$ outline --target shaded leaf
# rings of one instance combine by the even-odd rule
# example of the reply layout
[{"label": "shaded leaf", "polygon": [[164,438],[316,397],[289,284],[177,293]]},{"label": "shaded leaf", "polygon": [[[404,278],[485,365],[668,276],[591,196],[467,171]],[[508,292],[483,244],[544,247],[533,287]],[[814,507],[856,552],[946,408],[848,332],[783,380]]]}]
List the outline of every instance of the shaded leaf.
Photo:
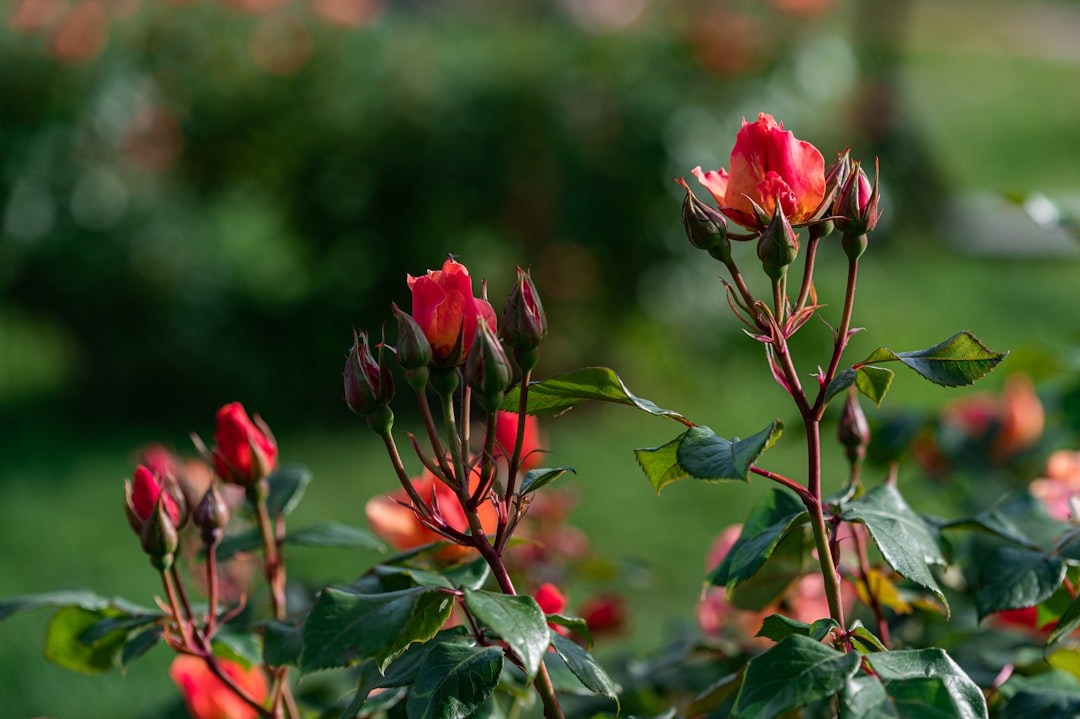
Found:
[{"label": "shaded leaf", "polygon": [[263,628],[262,658],[269,666],[298,666],[302,649],[302,634],[300,626],[282,621],[273,621],[265,624]]},{"label": "shaded leaf", "polygon": [[738,539],[718,566],[709,576],[709,580],[713,585],[727,586],[729,591],[732,587],[754,575],[769,557],[789,528],[802,523],[808,516],[801,502],[789,493],[774,489],[755,504],[743,525],[742,531]]},{"label": "shaded leaf", "polygon": [[439,588],[417,587],[396,592],[368,595],[327,588],[321,592],[302,629],[301,669],[305,672],[346,665],[363,659],[374,658],[381,670],[412,642],[428,640],[435,635],[449,616],[452,609],[451,597]]},{"label": "shaded leaf", "polygon": [[594,693],[604,696],[615,701],[618,706],[617,687],[606,672],[589,652],[574,642],[556,633],[551,633],[551,644],[555,650],[581,684]]},{"label": "shaded leaf", "polygon": [[430,650],[414,682],[414,687],[407,701],[406,710],[409,719],[466,719],[482,706],[499,682],[503,661],[502,651],[495,647],[468,647],[451,643],[439,643]]},{"label": "shaded leaf", "polygon": [[533,597],[525,595],[509,595],[492,592],[464,589],[465,607],[480,624],[489,629],[509,646],[523,663],[527,679],[531,681],[535,676],[544,655],[551,643],[551,635],[544,614]]},{"label": "shaded leaf", "polygon": [[[546,616],[548,623],[567,628],[573,632],[584,640],[586,648],[591,648],[593,641],[591,631],[587,623],[583,618],[578,617],[574,617],[558,614],[547,614]],[[556,636],[553,632],[552,637]]]},{"label": "shaded leaf", "polygon": [[987,707],[981,690],[942,649],[923,649],[884,652],[866,655],[867,660],[881,681],[897,716],[903,719],[986,719]]},{"label": "shaded leaf", "polygon": [[970,385],[994,369],[1007,354],[990,351],[971,332],[963,331],[936,345],[922,350],[897,353],[884,347],[879,348],[859,364],[858,367],[889,361],[899,361],[933,383],[949,387]]},{"label": "shaded leaf", "polygon": [[1008,545],[994,547],[978,566],[978,588],[976,594],[976,604],[980,620],[993,612],[1034,606],[1050,597],[1061,584],[1065,576],[1066,566],[1060,557],[1047,555],[1046,553]]},{"label": "shaded leaf", "polygon": [[778,614],[773,614],[765,618],[761,627],[755,636],[768,638],[778,643],[789,636],[796,635],[805,636],[819,642],[835,629],[839,629],[840,625],[832,618],[820,619],[811,624],[795,620],[784,615]]},{"label": "shaded leaf", "polygon": [[285,538],[286,543],[297,545],[315,547],[358,548],[371,549],[382,551],[386,551],[386,545],[369,531],[364,529],[335,522],[327,522],[308,526],[287,534]]},{"label": "shaded leaf", "polygon": [[162,627],[154,626],[144,631],[137,633],[126,642],[121,653],[120,661],[121,667],[126,667],[141,657],[163,640],[164,634]]},{"label": "shaded leaf", "polygon": [[[526,410],[528,414],[539,416],[555,416],[584,401],[593,400],[607,401],[631,406],[651,414],[681,420],[685,419],[680,413],[660,408],[650,401],[633,395],[611,368],[591,367],[563,373],[547,379],[530,383]],[[513,387],[506,395],[501,407],[505,411],[518,411],[520,387]]]},{"label": "shaded leaf", "polygon": [[843,505],[842,519],[846,521],[860,521],[865,524],[887,563],[900,575],[933,592],[944,605],[948,606],[944,596],[929,568],[931,564],[943,565],[945,561],[931,528],[905,502],[897,489],[891,485],[878,485],[861,497]]},{"label": "shaded leaf", "polygon": [[717,709],[734,696],[740,688],[743,680],[743,672],[739,671],[722,677],[701,691],[693,698],[686,711],[688,716],[700,716],[711,712]]},{"label": "shaded leaf", "polygon": [[805,636],[793,634],[765,652],[751,659],[746,668],[745,678],[736,700],[733,717],[744,717],[748,719],[771,719],[785,712],[831,696],[839,692],[859,668],[860,656],[854,652],[846,654],[827,647]]},{"label": "shaded leaf", "polygon": [[153,614],[153,611],[119,598],[107,598],[88,590],[64,590],[52,592],[19,596],[0,601],[0,621],[14,614],[49,607],[75,606],[90,611],[96,611],[111,607],[130,614]]},{"label": "shaded leaf", "polygon": [[1056,625],[1050,633],[1047,639],[1047,644],[1052,645],[1069,636],[1078,628],[1080,628],[1080,596],[1077,599],[1073,600],[1062,614]]},{"label": "shaded leaf", "polygon": [[876,677],[861,675],[848,679],[840,696],[842,709],[841,716],[857,719],[897,719],[897,715],[888,702],[883,684]]},{"label": "shaded leaf", "polygon": [[791,584],[805,574],[805,569],[811,557],[812,539],[809,532],[804,529],[793,528],[784,533],[765,561],[752,576],[728,587],[727,596],[729,601],[734,607],[753,611],[773,604],[780,599]]},{"label": "shaded leaf", "polygon": [[554,481],[567,472],[576,473],[574,469],[570,467],[560,467],[562,468],[536,469],[527,472],[521,484],[519,494],[523,495],[527,495],[548,484]]},{"label": "shaded leaf", "polygon": [[738,480],[749,481],[749,469],[756,459],[775,443],[782,431],[784,425],[776,419],[772,424],[745,440],[736,439],[729,441],[715,434],[710,428],[703,426],[694,427],[684,434],[677,450],[676,457],[678,464],[696,479],[708,481]]},{"label": "shaded leaf", "polygon": [[270,490],[267,500],[267,507],[271,516],[288,515],[295,510],[312,478],[311,472],[305,466],[295,465],[284,465],[267,477]]},{"label": "shaded leaf", "polygon": [[81,637],[101,621],[114,617],[118,614],[117,610],[108,607],[96,610],[88,610],[76,605],[62,606],[50,620],[46,630],[44,655],[47,660],[67,669],[88,674],[100,673],[119,666],[128,632],[123,629],[116,629],[90,643],[82,641]]}]

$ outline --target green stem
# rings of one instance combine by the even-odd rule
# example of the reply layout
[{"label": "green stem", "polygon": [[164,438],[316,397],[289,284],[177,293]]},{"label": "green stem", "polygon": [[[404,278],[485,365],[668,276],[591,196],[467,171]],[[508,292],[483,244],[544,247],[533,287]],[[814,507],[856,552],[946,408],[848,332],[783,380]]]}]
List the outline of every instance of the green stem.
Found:
[{"label": "green stem", "polygon": [[806,429],[809,480],[808,485],[810,497],[804,497],[804,503],[810,515],[811,527],[813,533],[831,616],[842,628],[846,626],[841,595],[840,578],[830,546],[828,529],[825,522],[821,494],[820,429],[819,421],[804,417]]},{"label": "green stem", "polygon": [[811,232],[806,248],[804,270],[799,295],[795,307],[795,312],[802,310],[806,305],[813,283],[813,277],[817,246],[820,238]]}]

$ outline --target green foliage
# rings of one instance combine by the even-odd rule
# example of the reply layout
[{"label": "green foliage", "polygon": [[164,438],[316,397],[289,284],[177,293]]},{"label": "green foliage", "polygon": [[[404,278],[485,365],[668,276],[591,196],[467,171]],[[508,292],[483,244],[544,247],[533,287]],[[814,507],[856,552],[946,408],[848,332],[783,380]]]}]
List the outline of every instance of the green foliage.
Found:
[{"label": "green foliage", "polygon": [[528,596],[514,596],[484,591],[476,591],[466,588],[464,592],[465,607],[478,622],[495,636],[503,640],[520,660],[527,679],[532,681],[551,642],[544,613],[534,599]]},{"label": "green foliage", "polygon": [[[591,367],[559,374],[547,379],[531,382],[529,386],[527,413],[538,416],[556,416],[585,401],[598,400],[631,406],[650,414],[680,420],[686,419],[676,412],[660,408],[652,402],[633,395],[613,370],[601,367]],[[519,405],[520,387],[516,387],[507,393],[502,405],[503,410],[516,411]]]},{"label": "green foliage", "polygon": [[635,450],[635,457],[658,494],[666,485],[683,478],[690,477],[704,481],[749,481],[750,468],[756,460],[776,442],[783,429],[782,423],[777,419],[772,424],[745,440],[727,440],[715,434],[710,428],[702,426],[692,427],[672,441],[662,446]]},{"label": "green foliage", "polygon": [[802,504],[788,493],[773,489],[756,504],[744,523],[740,536],[721,562],[709,576],[709,580],[713,585],[726,586],[730,592],[741,583],[750,579],[760,570],[780,543],[784,535],[807,521],[807,514]]},{"label": "green foliage", "polygon": [[482,706],[497,685],[502,671],[503,659],[502,651],[495,647],[470,647],[452,643],[438,643],[429,651],[414,681],[414,687],[407,701],[406,709],[409,719],[466,719]]},{"label": "green foliage", "polygon": [[438,588],[417,586],[415,588],[375,595],[368,595],[328,588],[322,591],[303,626],[300,670],[307,672],[350,664],[365,659],[374,659],[381,671],[412,642],[427,640],[434,636],[450,615],[452,604],[451,597]]},{"label": "green foliage", "polygon": [[861,497],[843,505],[842,520],[863,522],[885,559],[900,575],[933,592],[947,608],[945,596],[930,570],[931,565],[944,565],[945,561],[934,532],[907,504],[897,489],[891,485],[879,485]]},{"label": "green foliage", "polygon": [[757,719],[771,719],[788,711],[837,694],[858,670],[860,661],[859,654],[839,652],[803,635],[792,634],[762,654],[751,659],[747,666],[744,679],[736,700],[733,716]]},{"label": "green foliage", "polygon": [[567,472],[575,473],[573,468],[567,467],[556,468],[534,469],[526,473],[522,481],[519,492],[522,495],[528,495],[540,488],[553,482]]},{"label": "green foliage", "polygon": [[49,623],[46,634],[44,654],[47,659],[58,665],[71,670],[86,673],[98,673],[112,669],[120,665],[123,651],[127,638],[127,633],[123,628],[113,627],[101,636],[94,631],[94,627],[120,614],[114,609],[89,610],[78,606],[64,606],[57,611]]}]

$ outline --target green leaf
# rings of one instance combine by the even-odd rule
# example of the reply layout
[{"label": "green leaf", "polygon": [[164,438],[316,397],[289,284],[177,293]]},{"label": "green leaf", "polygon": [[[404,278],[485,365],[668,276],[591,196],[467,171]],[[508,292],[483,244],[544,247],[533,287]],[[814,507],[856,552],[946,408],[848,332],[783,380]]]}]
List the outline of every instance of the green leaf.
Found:
[{"label": "green leaf", "polygon": [[1080,628],[1080,596],[1077,599],[1073,600],[1062,614],[1058,622],[1049,635],[1047,639],[1047,645],[1050,646],[1069,636],[1078,628]]},{"label": "green leaf", "polygon": [[712,712],[720,707],[737,693],[743,680],[743,671],[737,671],[722,677],[698,693],[691,701],[686,710],[686,716],[701,716]]},{"label": "green leaf", "polygon": [[604,696],[615,701],[618,707],[617,687],[609,676],[589,652],[574,642],[556,633],[551,633],[551,644],[555,650],[581,684],[594,693]]},{"label": "green leaf", "polygon": [[287,534],[285,538],[286,543],[304,546],[319,547],[354,548],[374,549],[380,551],[386,551],[386,545],[367,530],[335,522],[326,522],[308,526]]},{"label": "green leaf", "polygon": [[749,481],[749,468],[758,457],[772,446],[779,437],[784,425],[777,419],[769,426],[745,440],[735,439],[730,441],[715,434],[710,428],[703,426],[693,427],[666,444],[652,448],[635,449],[635,455],[640,465],[657,493],[666,485],[678,480],[690,477],[704,481]]},{"label": "green leaf", "polygon": [[101,621],[116,617],[120,612],[108,607],[96,610],[85,609],[79,606],[69,605],[60,608],[49,622],[46,633],[44,654],[47,660],[67,669],[88,674],[100,673],[119,666],[128,632],[123,629],[116,629],[92,642],[85,642],[80,638]]},{"label": "green leaf", "polygon": [[972,517],[948,522],[942,525],[941,529],[967,529],[984,532],[1037,551],[1040,546],[1032,539],[1006,514],[996,509],[993,509]]},{"label": "green leaf", "polygon": [[709,427],[701,426],[692,428],[685,434],[679,445],[676,456],[678,463],[694,478],[706,481],[738,480],[749,481],[749,469],[756,459],[775,443],[782,431],[784,425],[776,419],[772,424],[745,440],[735,439],[730,441],[718,436]]},{"label": "green leaf", "polygon": [[783,534],[780,540],[764,562],[753,576],[728,587],[727,596],[732,605],[740,609],[755,610],[772,605],[781,598],[792,582],[804,575],[813,546],[809,531],[793,529]]},{"label": "green leaf", "polygon": [[848,368],[839,373],[830,384],[825,394],[825,402],[829,401],[838,394],[854,384],[861,393],[880,407],[881,403],[891,384],[894,374],[891,370],[873,366],[861,366]]},{"label": "green leaf", "polygon": [[1025,676],[1015,672],[1001,688],[1001,695],[1007,699],[999,713],[1012,719],[1046,719],[1050,717],[1074,717],[1080,715],[1080,683],[1072,674],[1058,670],[1051,670],[1034,676]]},{"label": "green leaf", "polygon": [[745,717],[749,719],[771,719],[793,709],[837,694],[859,668],[860,656],[854,652],[846,654],[827,647],[805,636],[792,635],[749,661],[743,683],[736,700],[732,717]]},{"label": "green leaf", "polygon": [[709,580],[713,585],[727,586],[729,593],[733,586],[748,579],[758,571],[779,543],[783,535],[792,527],[806,520],[807,514],[801,502],[789,493],[774,489],[755,504],[743,525],[740,536],[716,569],[709,576]]},{"label": "green leaf", "polygon": [[312,480],[311,472],[305,467],[298,465],[284,465],[267,477],[270,491],[267,501],[267,506],[271,516],[288,515],[296,508],[302,498],[307,486]]},{"label": "green leaf", "polygon": [[944,341],[927,349],[897,353],[884,347],[879,348],[855,367],[861,367],[888,361],[899,361],[933,383],[949,387],[970,385],[993,370],[1007,354],[990,351],[970,332],[965,331],[956,334]]},{"label": "green leaf", "polygon": [[263,634],[262,657],[266,664],[273,666],[298,666],[302,650],[302,636],[301,627],[290,623],[279,621],[271,621],[263,625]]},{"label": "green leaf", "polygon": [[74,606],[90,611],[96,611],[111,607],[130,614],[154,614],[152,610],[144,608],[119,598],[110,599],[88,590],[64,590],[38,594],[17,596],[0,602],[0,621],[14,614],[49,607],[59,607]]},{"label": "green leaf", "polygon": [[987,707],[981,690],[942,649],[886,651],[864,656],[881,681],[898,717],[906,719],[986,719]]},{"label": "green leaf", "polygon": [[136,634],[126,642],[121,653],[121,667],[125,668],[145,654],[163,640],[164,634],[163,628],[159,626],[154,626],[144,631]]},{"label": "green leaf", "polygon": [[863,675],[849,678],[841,694],[841,709],[840,716],[856,719],[896,719],[897,715],[888,703],[884,687],[876,677]]},{"label": "green leaf", "polygon": [[894,486],[885,484],[875,487],[859,498],[843,505],[842,521],[863,521],[887,563],[902,576],[933,592],[948,610],[948,605],[942,592],[928,566],[932,564],[944,565],[945,561],[934,535],[929,526],[907,504]]},{"label": "green leaf", "polygon": [[302,629],[301,669],[305,672],[346,665],[362,659],[374,658],[381,670],[412,642],[428,640],[435,635],[448,618],[452,609],[452,597],[439,588],[418,587],[396,592],[368,595],[328,588],[321,592]]},{"label": "green leaf", "polygon": [[881,368],[873,366],[864,366],[857,370],[855,382],[858,391],[876,404],[879,408],[891,384],[895,373],[886,368]]},{"label": "green leaf", "polygon": [[465,608],[480,624],[488,628],[508,645],[522,662],[527,679],[531,681],[535,676],[544,655],[551,643],[551,635],[544,614],[534,598],[526,595],[509,595],[498,593],[464,589]]},{"label": "green leaf", "polygon": [[851,626],[848,633],[851,640],[859,646],[855,648],[865,652],[870,652],[887,651],[887,647],[883,643],[880,638],[864,626],[860,620],[856,620]]},{"label": "green leaf", "polygon": [[414,682],[414,688],[407,701],[406,710],[409,719],[466,719],[482,706],[499,682],[503,661],[502,651],[495,647],[468,647],[450,643],[443,643],[435,646],[430,650]]},{"label": "green leaf", "polygon": [[567,472],[576,473],[574,469],[570,467],[560,467],[562,468],[536,469],[527,472],[522,481],[519,493],[521,495],[527,495],[548,484],[554,481]]},{"label": "green leaf", "polygon": [[[465,634],[465,629],[459,626],[448,630],[442,630],[432,640],[422,643],[414,643],[401,655],[392,662],[383,672],[375,661],[366,661],[359,666],[356,692],[342,716],[349,717],[356,715],[363,708],[368,708],[372,705],[366,701],[372,691],[378,688],[396,688],[407,687],[413,683],[432,648],[443,642],[461,641]],[[475,646],[471,643],[464,646]]]},{"label": "green leaf", "polygon": [[480,557],[475,560],[464,564],[460,564],[443,570],[443,575],[450,583],[452,587],[457,588],[481,589],[491,574],[490,567],[485,559]]},{"label": "green leaf", "polygon": [[258,636],[249,631],[234,628],[234,625],[227,625],[214,636],[212,643],[212,651],[214,655],[239,664],[245,668],[249,668],[260,663],[262,656],[261,643]]},{"label": "green leaf", "polygon": [[[650,401],[633,395],[611,368],[591,367],[563,373],[547,379],[530,383],[526,413],[538,416],[555,416],[585,401],[596,400],[612,402],[634,407],[653,415],[667,417],[681,421],[685,419],[680,413],[660,408]],[[520,387],[514,387],[508,392],[501,406],[503,410],[518,412]]]},{"label": "green leaf", "polygon": [[979,564],[978,587],[976,594],[976,605],[980,620],[988,615],[999,611],[1033,606],[1049,598],[1064,580],[1066,569],[1065,563],[1060,557],[1047,555],[1046,553],[1008,545],[996,546]]},{"label": "green leaf", "polygon": [[134,615],[125,613],[103,619],[92,626],[78,638],[85,644],[91,645],[112,632],[119,630],[129,633],[135,629],[141,629],[147,625],[156,623],[165,615],[159,612],[154,613]]},{"label": "green leaf", "polygon": [[677,458],[678,447],[682,440],[688,434],[689,430],[673,440],[663,445],[651,448],[642,448],[634,450],[635,457],[658,495],[663,487],[673,482],[690,476],[688,472],[679,465]]},{"label": "green leaf", "polygon": [[762,626],[755,636],[768,638],[778,643],[789,636],[796,635],[805,636],[819,642],[835,629],[839,629],[840,625],[832,618],[819,619],[812,624],[804,623],[779,614],[772,614],[764,619]]},{"label": "green leaf", "polygon": [[[586,621],[579,617],[574,617],[558,614],[548,614],[546,617],[549,624],[565,627],[576,634],[584,640],[586,644],[586,648],[591,648],[593,641],[593,637]],[[552,633],[552,638],[556,635]]]}]

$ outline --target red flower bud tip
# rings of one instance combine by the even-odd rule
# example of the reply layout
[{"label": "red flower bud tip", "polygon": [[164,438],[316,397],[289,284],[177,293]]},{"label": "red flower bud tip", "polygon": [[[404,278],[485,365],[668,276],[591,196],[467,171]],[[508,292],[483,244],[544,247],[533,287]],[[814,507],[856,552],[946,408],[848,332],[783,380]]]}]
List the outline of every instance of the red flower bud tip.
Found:
[{"label": "red flower bud tip", "polygon": [[835,225],[845,235],[860,236],[872,231],[877,225],[880,215],[878,208],[879,192],[877,161],[875,161],[875,178],[872,184],[858,162],[853,163],[850,175],[840,190],[835,202]]},{"label": "red flower bud tip", "polygon": [[543,583],[533,595],[541,609],[546,614],[558,614],[564,611],[567,605],[567,600],[557,586],[551,583]]},{"label": "red flower bud tip", "polygon": [[464,368],[465,381],[472,390],[481,407],[490,412],[495,412],[501,403],[505,392],[512,382],[513,374],[509,359],[494,332],[487,324],[485,320],[480,319],[472,348]]},{"label": "red flower bud tip", "polygon": [[166,504],[167,495],[161,494],[149,518],[143,523],[140,533],[141,546],[157,570],[164,571],[172,566],[179,543],[177,526],[170,516]]},{"label": "red flower bud tip", "polygon": [[547,337],[548,327],[546,315],[529,272],[517,267],[517,280],[503,308],[501,335],[509,347],[519,352],[527,352],[537,349]]},{"label": "red flower bud tip", "polygon": [[344,390],[346,403],[353,412],[362,416],[366,416],[390,403],[394,395],[394,387],[393,378],[384,360],[384,346],[380,345],[378,362],[370,351],[367,333],[354,331],[354,343],[349,352],[344,372]]},{"label": "red flower bud tip", "polygon": [[723,214],[740,225],[761,232],[767,224],[754,209],[755,204],[764,210],[766,218],[771,217],[778,206],[791,224],[801,224],[813,220],[825,195],[826,182],[823,156],[812,144],[798,140],[769,114],[760,113],[756,122],[749,123],[744,120],[730,157],[730,173],[725,170],[703,172],[699,166],[692,172],[713,196]]},{"label": "red flower bud tip", "polygon": [[129,510],[129,519],[133,519],[133,526],[137,531],[141,531],[142,526],[151,519],[160,498],[167,514],[172,523],[178,526],[181,522],[181,509],[175,498],[167,491],[163,492],[163,485],[151,470],[140,464],[136,469],[131,483],[126,486],[127,503]]},{"label": "red flower bud tip", "polygon": [[[169,675],[180,690],[189,714],[194,719],[257,719],[260,713],[245,702],[227,685],[212,672],[203,659],[190,655],[180,655],[175,658],[169,668]],[[269,697],[269,687],[265,674],[257,665],[245,670],[242,665],[218,656],[217,662],[226,676],[256,702],[262,704]]]},{"label": "red flower bud tip", "polygon": [[244,486],[252,486],[271,473],[276,466],[278,448],[268,428],[257,418],[253,423],[241,403],[233,402],[218,409],[215,436],[215,445],[212,456],[217,474],[224,481]]},{"label": "red flower bud tip", "polygon": [[407,282],[412,294],[412,317],[422,330],[431,345],[434,363],[439,366],[458,366],[463,362],[472,346],[477,329],[478,318],[483,318],[491,328],[495,328],[497,322],[494,310],[486,300],[474,296],[471,279],[465,266],[448,257],[441,270],[428,272],[425,276],[417,277],[407,276]]}]

